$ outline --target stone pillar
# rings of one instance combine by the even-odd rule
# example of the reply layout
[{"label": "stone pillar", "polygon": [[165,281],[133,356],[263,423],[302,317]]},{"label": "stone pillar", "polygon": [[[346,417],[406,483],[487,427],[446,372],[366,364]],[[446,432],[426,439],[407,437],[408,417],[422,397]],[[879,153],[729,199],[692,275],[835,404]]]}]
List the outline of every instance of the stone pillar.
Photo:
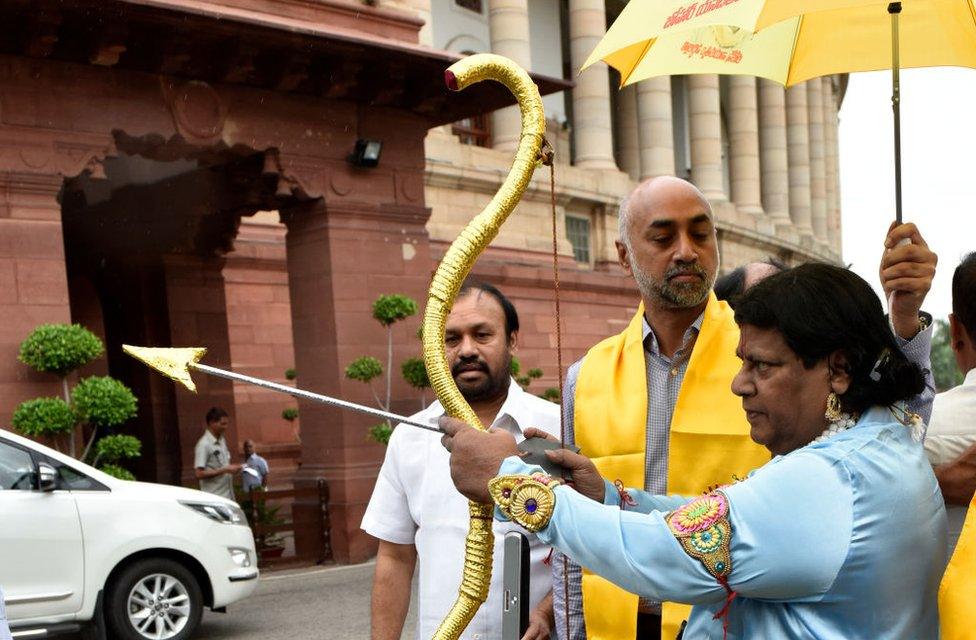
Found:
[{"label": "stone pillar", "polygon": [[839,185],[838,117],[837,108],[833,88],[833,76],[823,77],[823,108],[824,128],[826,144],[825,149],[826,184],[827,206],[827,241],[831,250],[839,256],[841,251],[839,198]]},{"label": "stone pillar", "polygon": [[641,165],[639,131],[637,86],[629,85],[620,90],[617,97],[617,110],[616,145],[618,155],[617,159],[620,169],[625,172],[634,180],[639,180],[641,176]]},{"label": "stone pillar", "polygon": [[812,235],[811,218],[810,164],[807,100],[807,84],[798,84],[786,89],[787,140],[788,144],[790,216],[798,233],[805,235]]},{"label": "stone pillar", "polygon": [[811,218],[811,222],[815,238],[821,242],[827,243],[827,211],[824,128],[822,78],[814,78],[806,83],[807,87],[807,97],[809,140],[810,164]]},{"label": "stone pillar", "polygon": [[731,152],[731,199],[741,211],[755,214],[762,213],[759,143],[756,79],[750,76],[731,76],[729,80],[730,94],[729,132]]},{"label": "stone pillar", "polygon": [[674,175],[674,147],[672,121],[672,110],[670,76],[659,76],[642,81],[637,84],[637,106],[639,126],[638,136],[640,145],[641,180],[663,175]]},{"label": "stone pillar", "polygon": [[10,420],[15,408],[23,401],[42,396],[62,397],[61,384],[56,376],[36,372],[18,361],[19,345],[37,325],[49,323],[70,323],[71,319],[60,205],[57,197],[64,181],[59,174],[47,175],[0,172],[0,316],[3,320],[0,324],[0,424],[10,429]]},{"label": "stone pillar", "polygon": [[[426,226],[430,217],[424,193],[424,139],[428,125],[422,118],[400,109],[378,107],[364,110],[350,104],[336,107],[336,117],[350,123],[350,131],[335,144],[338,149],[350,148],[355,136],[386,140],[380,166],[366,171],[332,157],[320,158],[282,153],[279,161],[287,173],[292,168],[300,175],[304,193],[317,198],[278,209],[285,228],[285,248],[296,386],[375,407],[368,385],[344,377],[345,366],[362,355],[386,360],[386,330],[372,318],[372,304],[380,294],[403,293],[423,305],[433,267]],[[291,477],[296,488],[316,488],[324,479],[329,489],[330,544],[337,562],[361,562],[376,553],[377,541],[359,528],[386,449],[368,438],[368,430],[380,422],[368,416],[299,400],[301,427],[301,466]],[[394,325],[392,411],[407,416],[420,405],[419,394],[398,375],[399,363],[420,353],[416,335],[421,319],[419,314]],[[295,520],[301,523],[295,539],[298,554],[318,558],[325,546],[318,528],[322,513],[317,496],[299,496],[294,505]]]},{"label": "stone pillar", "polygon": [[[614,169],[609,83],[608,68],[605,63],[599,62],[575,77],[576,87],[572,89],[573,119],[573,132],[575,144],[574,164],[580,168]],[[604,0],[569,0],[569,23],[571,58],[571,66],[574,73],[580,68],[606,32],[606,18]]]},{"label": "stone pillar", "polygon": [[[207,349],[207,364],[220,368],[231,369],[230,343],[226,311],[225,288],[222,272],[224,258],[202,257],[181,254],[165,256],[163,261],[164,281],[170,331],[170,343],[173,347],[206,345]],[[225,436],[232,455],[238,451],[233,382],[212,376],[198,376],[194,379],[197,386],[196,394],[178,386],[176,393],[176,413],[182,453],[180,478],[183,485],[196,486],[193,458],[193,446],[203,433],[205,413],[213,406],[221,407],[230,414],[230,426]]]},{"label": "stone pillar", "polygon": [[787,123],[785,101],[785,89],[780,85],[767,79],[759,79],[759,112],[760,126],[759,131],[762,180],[762,200],[764,208],[774,223],[788,223],[790,206],[789,197],[789,167],[787,141]]},{"label": "stone pillar", "polygon": [[724,190],[722,155],[721,114],[719,80],[717,75],[688,75],[687,80],[688,86],[692,182],[711,200],[728,200],[727,195]]},{"label": "stone pillar", "polygon": [[[531,70],[531,55],[530,51],[528,9],[527,0],[489,0],[489,17],[492,52],[509,58],[527,70]],[[521,118],[518,106],[511,106],[492,113],[492,147],[504,151],[514,151],[518,146],[521,130]]]}]

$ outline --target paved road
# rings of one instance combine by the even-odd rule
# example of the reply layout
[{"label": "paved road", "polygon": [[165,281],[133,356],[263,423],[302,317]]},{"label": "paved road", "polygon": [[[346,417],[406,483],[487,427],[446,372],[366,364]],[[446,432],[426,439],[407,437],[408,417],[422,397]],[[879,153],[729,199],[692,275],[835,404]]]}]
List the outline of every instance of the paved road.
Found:
[{"label": "paved road", "polygon": [[[210,640],[230,639],[242,640],[365,640],[369,638],[370,597],[373,567],[373,562],[367,564],[264,574],[255,593],[247,599],[228,607],[227,614],[218,614],[206,610],[196,638]],[[412,602],[402,638],[412,640],[415,632],[415,610]]]}]

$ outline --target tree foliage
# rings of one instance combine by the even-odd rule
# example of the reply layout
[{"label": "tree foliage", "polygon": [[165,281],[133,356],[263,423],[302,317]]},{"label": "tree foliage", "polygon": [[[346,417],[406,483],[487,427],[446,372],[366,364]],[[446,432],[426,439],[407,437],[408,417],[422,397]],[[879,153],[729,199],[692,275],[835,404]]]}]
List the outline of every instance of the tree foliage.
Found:
[{"label": "tree foliage", "polygon": [[430,388],[430,381],[427,372],[425,363],[422,358],[409,358],[402,363],[401,370],[404,379],[413,387],[419,389],[423,389]]},{"label": "tree foliage", "polygon": [[393,429],[388,423],[384,422],[375,425],[369,429],[368,434],[371,439],[379,443],[386,445],[388,443],[393,431]]},{"label": "tree foliage", "polygon": [[74,370],[101,356],[104,350],[101,340],[90,331],[79,324],[45,324],[39,326],[21,343],[18,358],[23,363],[40,372],[54,373],[62,377]]},{"label": "tree foliage", "polygon": [[139,439],[130,435],[118,434],[103,437],[97,443],[95,447],[96,455],[96,460],[108,463],[113,463],[123,459],[129,459],[136,458],[141,456],[141,443]]},{"label": "tree foliage", "polygon": [[96,426],[110,427],[119,425],[136,416],[137,412],[135,397],[129,388],[117,380],[108,376],[92,376],[81,380],[73,389],[71,395],[74,408],[82,420]]},{"label": "tree foliage", "polygon": [[99,466],[100,470],[109,475],[122,480],[135,481],[136,477],[130,471],[118,465],[109,463]]},{"label": "tree foliage", "polygon": [[418,313],[418,305],[413,299],[403,295],[395,294],[382,295],[372,304],[372,314],[374,318],[381,323],[385,328],[397,322]]},{"label": "tree foliage", "polygon": [[[119,426],[137,414],[137,401],[131,390],[119,381],[107,376],[95,376],[82,379],[69,393],[66,375],[104,354],[104,347],[100,339],[81,325],[47,324],[35,328],[20,345],[19,360],[38,371],[54,373],[61,377],[65,398],[38,398],[21,403],[15,410],[12,422],[14,428],[30,437],[52,437],[54,446],[59,447],[67,433],[68,452],[82,461],[89,461],[111,475],[124,479],[135,479],[130,472],[113,462],[141,455],[141,441],[130,435],[110,435],[100,438],[100,429]],[[75,440],[78,427],[85,424],[90,426],[86,444],[79,453]]]},{"label": "tree foliage", "polygon": [[951,336],[948,322],[936,319],[931,347],[931,365],[937,391],[943,391],[961,384],[964,379],[962,372],[958,368],[954,354],[951,348]]},{"label": "tree foliage", "polygon": [[30,437],[50,436],[70,432],[74,427],[77,421],[77,416],[71,407],[61,398],[45,397],[25,401],[16,408],[12,418],[12,426],[18,431]]},{"label": "tree foliage", "polygon": [[558,404],[562,401],[561,400],[559,389],[554,387],[549,387],[539,396],[542,398]]},{"label": "tree foliage", "polygon": [[294,407],[286,407],[282,412],[282,418],[290,422],[292,422],[299,417],[299,413],[298,409]]},{"label": "tree foliage", "polygon": [[345,372],[346,377],[366,383],[367,383],[383,374],[383,367],[378,359],[370,356],[363,356],[355,360],[346,367]]}]

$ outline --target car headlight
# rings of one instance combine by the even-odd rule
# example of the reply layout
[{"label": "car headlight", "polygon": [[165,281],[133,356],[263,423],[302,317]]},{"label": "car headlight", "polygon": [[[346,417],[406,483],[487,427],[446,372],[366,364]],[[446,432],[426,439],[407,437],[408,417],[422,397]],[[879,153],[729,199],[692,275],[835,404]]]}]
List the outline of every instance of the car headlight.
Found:
[{"label": "car headlight", "polygon": [[242,509],[236,505],[232,505],[221,503],[208,503],[185,501],[180,501],[181,504],[215,521],[223,524],[247,526],[247,521],[244,513]]}]

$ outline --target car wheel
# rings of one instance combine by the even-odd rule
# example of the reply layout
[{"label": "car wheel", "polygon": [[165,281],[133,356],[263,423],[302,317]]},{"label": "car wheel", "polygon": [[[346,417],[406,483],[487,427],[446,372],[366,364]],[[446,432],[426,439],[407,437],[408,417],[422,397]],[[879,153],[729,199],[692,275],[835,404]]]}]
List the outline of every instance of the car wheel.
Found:
[{"label": "car wheel", "polygon": [[192,573],[182,565],[172,560],[151,558],[137,561],[122,571],[109,587],[106,614],[108,625],[113,632],[112,636],[121,640],[185,640],[191,636],[201,620],[203,606],[201,589]]}]

